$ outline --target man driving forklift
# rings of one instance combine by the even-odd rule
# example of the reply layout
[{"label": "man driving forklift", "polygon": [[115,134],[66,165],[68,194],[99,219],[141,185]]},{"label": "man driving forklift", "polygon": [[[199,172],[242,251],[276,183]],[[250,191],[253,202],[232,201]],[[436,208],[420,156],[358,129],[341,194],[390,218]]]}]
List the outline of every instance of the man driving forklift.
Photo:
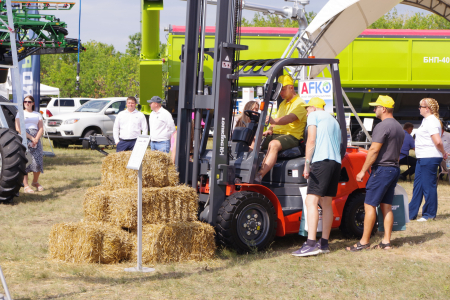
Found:
[{"label": "man driving forklift", "polygon": [[293,78],[289,75],[283,75],[278,78],[278,82],[283,86],[280,92],[280,96],[283,100],[279,106],[276,118],[267,115],[266,122],[272,125],[263,134],[265,139],[261,146],[261,150],[269,149],[255,178],[256,182],[260,183],[265,175],[270,171],[277,161],[278,152],[284,150],[299,146],[300,141],[303,139],[304,131],[306,125],[307,115],[306,109],[301,105],[305,103],[295,91]]}]

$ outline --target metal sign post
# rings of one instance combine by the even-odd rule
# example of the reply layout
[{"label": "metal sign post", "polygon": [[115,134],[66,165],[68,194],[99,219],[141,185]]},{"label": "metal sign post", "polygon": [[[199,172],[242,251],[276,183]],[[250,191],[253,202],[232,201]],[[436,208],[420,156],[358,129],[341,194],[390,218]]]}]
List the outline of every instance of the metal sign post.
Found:
[{"label": "metal sign post", "polygon": [[[3,274],[1,267],[0,268],[0,272],[1,280],[6,296],[6,300],[12,300],[12,299],[9,292],[6,282],[6,281]],[[1,293],[0,295],[0,299],[5,299]]]},{"label": "metal sign post", "polygon": [[146,136],[139,136],[137,140],[127,165],[128,169],[138,170],[138,208],[137,213],[138,217],[137,234],[137,243],[138,247],[137,252],[137,266],[130,268],[125,268],[125,271],[130,272],[152,272],[156,270],[153,268],[142,267],[142,161],[148,146],[150,142],[150,136],[144,135]]}]

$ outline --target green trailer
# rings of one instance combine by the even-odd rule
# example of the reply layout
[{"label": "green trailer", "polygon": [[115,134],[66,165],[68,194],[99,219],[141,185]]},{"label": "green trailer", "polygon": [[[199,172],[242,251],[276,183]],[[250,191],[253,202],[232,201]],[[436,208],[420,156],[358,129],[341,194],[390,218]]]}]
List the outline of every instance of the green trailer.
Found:
[{"label": "green trailer", "polygon": [[[375,117],[368,104],[382,94],[388,94],[396,100],[395,116],[402,122],[411,122],[419,124],[421,120],[417,107],[420,99],[427,97],[435,98],[441,104],[441,117],[446,120],[450,120],[450,51],[450,30],[375,30],[371,29],[363,32],[336,57],[340,60],[341,83],[344,89],[359,115],[363,117]],[[297,32],[297,28],[267,28],[249,27],[242,29],[241,45],[248,45],[249,49],[240,53],[242,60],[281,57],[292,37]],[[176,116],[178,103],[178,90],[180,71],[180,58],[185,39],[184,32],[185,26],[170,26],[168,34],[167,53],[168,60],[163,64],[168,71],[168,82],[165,95],[168,109]],[[239,87],[252,87],[261,86],[265,83],[259,78],[244,77],[239,80]],[[211,56],[206,54],[205,69],[205,85],[211,85],[213,60]],[[205,48],[213,47],[214,41],[214,27],[206,27]],[[327,70],[322,76],[328,77]]]}]

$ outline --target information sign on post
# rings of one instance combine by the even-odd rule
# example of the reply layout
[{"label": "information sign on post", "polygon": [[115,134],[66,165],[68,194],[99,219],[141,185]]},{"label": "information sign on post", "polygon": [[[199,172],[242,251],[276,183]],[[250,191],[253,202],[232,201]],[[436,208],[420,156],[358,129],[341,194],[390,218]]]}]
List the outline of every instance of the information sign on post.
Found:
[{"label": "information sign on post", "polygon": [[138,208],[137,213],[138,217],[137,234],[137,242],[138,246],[137,253],[137,267],[133,268],[126,268],[125,271],[132,272],[151,272],[156,270],[152,268],[142,267],[142,161],[144,157],[145,153],[150,142],[150,136],[144,135],[137,138],[135,145],[127,165],[128,169],[138,170]]}]

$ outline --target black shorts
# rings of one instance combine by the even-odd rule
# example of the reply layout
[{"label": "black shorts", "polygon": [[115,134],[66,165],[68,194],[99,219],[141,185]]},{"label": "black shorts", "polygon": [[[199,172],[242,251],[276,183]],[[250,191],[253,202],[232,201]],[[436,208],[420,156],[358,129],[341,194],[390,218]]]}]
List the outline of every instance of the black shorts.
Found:
[{"label": "black shorts", "polygon": [[307,194],[317,195],[321,197],[335,197],[337,193],[338,184],[341,170],[341,164],[333,160],[324,160],[312,164],[310,170],[310,177],[308,181],[308,185]]}]

